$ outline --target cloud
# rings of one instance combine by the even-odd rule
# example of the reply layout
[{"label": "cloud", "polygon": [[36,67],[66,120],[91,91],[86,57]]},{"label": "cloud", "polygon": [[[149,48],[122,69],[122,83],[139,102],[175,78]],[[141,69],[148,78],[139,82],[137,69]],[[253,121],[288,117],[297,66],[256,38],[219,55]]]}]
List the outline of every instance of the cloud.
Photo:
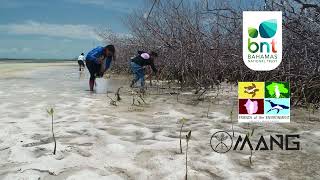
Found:
[{"label": "cloud", "polygon": [[123,13],[127,13],[131,11],[133,8],[137,8],[141,1],[135,0],[136,1],[128,0],[89,0],[66,0],[66,1],[74,3],[82,4],[87,5],[93,5],[105,8],[106,9],[118,11]]},{"label": "cloud", "polygon": [[27,53],[32,51],[32,49],[27,47],[18,48],[14,47],[16,48],[0,48],[0,53],[21,53],[21,52],[23,53]]},{"label": "cloud", "polygon": [[75,39],[91,39],[100,40],[99,36],[96,34],[96,30],[95,27],[87,26],[89,25],[77,24],[56,24],[42,23],[30,20],[20,24],[14,24],[0,25],[0,32],[5,32],[9,34],[26,35],[41,35],[46,36],[59,37]]},{"label": "cloud", "polygon": [[83,4],[88,4],[101,5],[105,5],[109,3],[112,3],[112,0],[68,0],[69,2],[73,2]]},{"label": "cloud", "polygon": [[16,53],[20,50],[18,48],[0,48],[0,53]]}]

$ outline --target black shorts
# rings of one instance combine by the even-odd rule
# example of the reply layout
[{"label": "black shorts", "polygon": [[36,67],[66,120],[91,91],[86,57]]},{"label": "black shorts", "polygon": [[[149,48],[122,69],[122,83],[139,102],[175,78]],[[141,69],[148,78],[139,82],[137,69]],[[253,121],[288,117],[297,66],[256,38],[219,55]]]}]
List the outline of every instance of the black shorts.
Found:
[{"label": "black shorts", "polygon": [[99,64],[97,64],[91,61],[86,61],[86,65],[88,70],[89,70],[90,75],[90,79],[93,80],[98,76],[101,76],[101,65]]},{"label": "black shorts", "polygon": [[78,60],[78,65],[81,66],[85,67],[85,65],[83,61],[82,60]]}]

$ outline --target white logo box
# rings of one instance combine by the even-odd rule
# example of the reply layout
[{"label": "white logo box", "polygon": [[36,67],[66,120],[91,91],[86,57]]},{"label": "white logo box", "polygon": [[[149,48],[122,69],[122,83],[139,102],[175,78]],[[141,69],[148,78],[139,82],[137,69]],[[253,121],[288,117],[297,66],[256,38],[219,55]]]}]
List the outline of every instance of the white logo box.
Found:
[{"label": "white logo box", "polygon": [[[274,69],[278,67],[282,60],[282,11],[244,11],[243,14],[243,59],[246,66],[251,69],[257,71],[269,71]],[[271,43],[272,39],[276,40],[277,58],[274,60],[276,61],[263,59],[257,60],[248,59],[248,55],[252,54],[248,49],[248,37],[249,39],[248,28],[253,27],[259,31],[259,26],[262,22],[268,20],[276,19],[277,25],[277,30],[275,35],[271,38],[260,38],[260,31],[257,38],[250,38],[255,42],[257,42],[260,46],[260,42],[267,42]],[[264,55],[269,53],[261,53],[257,52],[256,55]],[[272,52],[268,54],[273,54]]]}]

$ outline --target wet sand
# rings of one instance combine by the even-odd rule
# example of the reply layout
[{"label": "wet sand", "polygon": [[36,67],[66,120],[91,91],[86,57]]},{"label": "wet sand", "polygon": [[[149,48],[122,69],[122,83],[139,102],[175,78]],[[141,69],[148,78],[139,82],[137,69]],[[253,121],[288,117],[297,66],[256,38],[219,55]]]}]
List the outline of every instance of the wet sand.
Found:
[{"label": "wet sand", "polygon": [[[232,179],[320,179],[319,171],[320,167],[320,149],[319,112],[312,113],[309,121],[306,110],[298,109],[292,110],[291,124],[260,125],[254,124],[234,124],[235,135],[246,134],[252,127],[256,127],[252,140],[256,143],[259,135],[267,136],[271,134],[300,134],[301,150],[297,151],[285,151],[281,150],[253,152],[252,166],[249,162],[250,151],[246,148],[242,151],[230,151],[224,154],[215,153],[210,146],[210,139],[213,133],[219,130],[231,131],[230,113],[233,103],[237,97],[237,88],[224,84],[218,98],[213,98],[208,114],[208,101],[195,101],[196,97],[192,92],[185,92],[178,96],[178,102],[175,94],[167,94],[176,90],[150,88],[145,98],[146,104],[139,106],[132,106],[132,99],[131,90],[128,86],[129,78],[112,75],[108,82],[109,96],[113,97],[117,88],[123,86],[120,93],[122,100],[113,106],[106,94],[93,94],[87,91],[88,72],[79,74],[76,63],[64,63],[32,64],[0,64],[0,179],[35,179],[60,180],[99,179],[116,180],[125,179],[154,180],[163,179],[167,180],[184,179],[185,167],[185,154],[179,154],[179,135],[180,125],[179,120],[183,117],[188,119],[183,129],[183,138],[188,131],[192,129],[192,136],[189,145],[188,161],[189,179],[193,180]],[[51,120],[45,110],[51,106],[55,109],[54,124],[54,129],[57,141],[57,154],[53,156],[53,142],[51,134]],[[185,137],[182,142],[184,153],[186,146]],[[233,119],[236,120],[236,107],[234,107]],[[209,95],[215,96],[216,92],[212,91]]]}]

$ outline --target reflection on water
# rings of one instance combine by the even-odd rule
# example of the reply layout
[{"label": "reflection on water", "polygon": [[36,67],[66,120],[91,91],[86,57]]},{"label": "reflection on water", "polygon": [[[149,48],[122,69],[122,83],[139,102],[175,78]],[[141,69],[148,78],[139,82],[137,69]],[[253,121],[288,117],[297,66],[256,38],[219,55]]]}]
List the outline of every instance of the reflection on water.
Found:
[{"label": "reflection on water", "polygon": [[79,80],[84,80],[85,76],[85,72],[83,71],[79,71]]}]

